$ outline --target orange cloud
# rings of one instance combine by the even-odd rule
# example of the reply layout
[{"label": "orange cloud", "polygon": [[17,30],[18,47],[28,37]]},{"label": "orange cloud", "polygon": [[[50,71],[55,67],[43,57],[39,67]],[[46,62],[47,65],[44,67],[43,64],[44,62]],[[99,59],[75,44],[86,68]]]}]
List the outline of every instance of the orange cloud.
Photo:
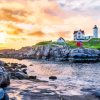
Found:
[{"label": "orange cloud", "polygon": [[6,30],[7,34],[18,35],[22,34],[23,32],[23,30],[11,24],[7,24],[6,26]]},{"label": "orange cloud", "polygon": [[[86,34],[91,34],[92,36],[92,26],[93,28],[94,24],[98,24],[100,27],[100,20],[97,20],[93,19],[93,17],[86,15],[82,14],[82,12],[77,13],[63,10],[55,0],[0,0],[0,27],[0,31],[6,31],[8,36],[7,37],[5,47],[10,48],[20,48],[23,46],[30,46],[40,41],[51,40],[52,40],[56,41],[59,37],[62,37],[66,39],[72,39],[73,37],[73,31],[82,28],[84,31],[85,29]],[[5,2],[1,2],[2,1],[7,1]],[[16,43],[17,45],[17,46],[15,45]],[[4,48],[4,45],[3,46]]]},{"label": "orange cloud", "polygon": [[42,31],[38,31],[36,32],[28,33],[28,35],[32,36],[41,37],[45,36],[45,33],[41,32]]}]

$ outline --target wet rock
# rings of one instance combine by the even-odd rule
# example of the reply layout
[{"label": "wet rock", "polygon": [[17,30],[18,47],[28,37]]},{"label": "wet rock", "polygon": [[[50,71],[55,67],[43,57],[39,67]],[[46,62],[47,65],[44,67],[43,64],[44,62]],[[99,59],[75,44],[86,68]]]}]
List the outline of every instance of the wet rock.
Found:
[{"label": "wet rock", "polygon": [[69,59],[68,57],[69,61],[74,62],[94,62],[99,61],[99,57],[100,51],[99,50],[84,48],[74,48],[76,49],[72,49],[69,54]]},{"label": "wet rock", "polygon": [[81,91],[90,93],[91,94],[99,98],[100,98],[100,89],[92,88],[84,88],[82,89],[81,90]]},{"label": "wet rock", "polygon": [[2,100],[4,98],[4,94],[5,94],[3,89],[1,87],[0,89],[0,100]]},{"label": "wet rock", "polygon": [[[43,46],[39,46],[29,47],[25,47],[19,50],[13,52],[10,51],[10,55],[8,52],[5,56],[5,53],[1,53],[3,54],[1,55],[5,57],[6,55],[9,59],[9,57],[14,58],[21,59],[19,58],[23,59],[27,58],[28,59],[34,59],[32,58],[37,59],[49,60],[60,61],[64,61],[79,62],[93,62],[100,61],[100,51],[95,49],[83,48],[79,48],[71,49],[69,46],[65,45],[67,46],[55,45],[53,46],[49,45],[45,45]],[[11,65],[12,65],[14,69],[15,67],[19,65],[15,64],[12,63]],[[24,65],[21,65],[21,68],[25,68],[28,66]],[[15,54],[13,53],[15,52]]]},{"label": "wet rock", "polygon": [[53,90],[41,89],[40,92],[43,93],[49,93],[47,94],[51,93],[55,93],[54,92]]},{"label": "wet rock", "polygon": [[27,69],[22,69],[21,71],[25,74],[27,74]]},{"label": "wet rock", "polygon": [[33,66],[31,63],[30,66]]},{"label": "wet rock", "polygon": [[10,72],[10,78],[12,79],[16,79],[15,74],[15,72]]},{"label": "wet rock", "polygon": [[51,60],[60,61],[67,61],[68,59],[69,50],[66,45],[65,47],[63,46],[57,46],[59,47],[55,46],[57,47],[53,47],[50,52],[50,58]]},{"label": "wet rock", "polygon": [[37,76],[29,76],[29,80],[30,79],[36,80],[37,78]]},{"label": "wet rock", "polygon": [[4,66],[8,67],[9,65],[6,63],[4,63]]},{"label": "wet rock", "polygon": [[16,63],[11,63],[11,67],[14,68],[18,67],[18,64]]},{"label": "wet rock", "polygon": [[21,64],[21,68],[27,68],[27,66],[23,64],[22,66]]},{"label": "wet rock", "polygon": [[56,80],[58,78],[55,76],[50,76],[49,79],[52,80]]},{"label": "wet rock", "polygon": [[21,79],[28,79],[28,76],[25,74],[21,72],[16,72],[15,75],[16,78]]},{"label": "wet rock", "polygon": [[4,66],[4,62],[0,61],[0,87],[5,88],[3,87],[7,87],[10,83],[10,79],[9,74],[5,69]]},{"label": "wet rock", "polygon": [[92,91],[92,94],[99,98],[100,98],[100,90],[95,90],[97,91]]},{"label": "wet rock", "polygon": [[[13,63],[9,63],[9,66],[6,62],[5,64],[5,68],[8,69],[6,70],[10,72],[10,75],[12,79],[28,79],[27,70],[27,66],[23,64]],[[7,65],[8,65],[8,66],[7,67]]]}]

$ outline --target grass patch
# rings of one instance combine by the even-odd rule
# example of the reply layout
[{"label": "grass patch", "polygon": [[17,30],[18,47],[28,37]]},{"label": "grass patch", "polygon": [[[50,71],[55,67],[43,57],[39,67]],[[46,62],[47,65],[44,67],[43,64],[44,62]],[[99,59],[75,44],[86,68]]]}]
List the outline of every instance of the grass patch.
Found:
[{"label": "grass patch", "polygon": [[67,45],[66,41],[65,43],[61,43],[49,41],[43,41],[41,42],[40,42],[34,45],[35,46],[45,46],[46,45],[55,46],[59,45],[57,46],[66,46]]},{"label": "grass patch", "polygon": [[88,48],[96,49],[100,49],[100,38],[94,38],[86,42],[83,42],[83,47]]},{"label": "grass patch", "polygon": [[[42,46],[46,45],[55,46],[68,46],[72,48],[77,48],[76,43],[75,41],[67,41],[64,43],[60,43],[49,41],[44,41],[40,42],[34,45],[35,46]],[[95,49],[99,49],[100,51],[100,38],[94,38],[88,41],[84,41],[83,43],[83,47],[88,48]]]},{"label": "grass patch", "polygon": [[47,45],[52,43],[52,41],[43,41],[41,42],[40,42],[34,45]]}]

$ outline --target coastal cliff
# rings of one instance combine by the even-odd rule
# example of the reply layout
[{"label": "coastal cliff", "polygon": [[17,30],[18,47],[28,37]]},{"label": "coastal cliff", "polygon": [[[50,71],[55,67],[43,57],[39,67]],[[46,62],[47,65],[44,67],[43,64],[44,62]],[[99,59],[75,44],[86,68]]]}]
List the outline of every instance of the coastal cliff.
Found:
[{"label": "coastal cliff", "polygon": [[59,61],[64,61],[79,62],[93,62],[94,60],[94,62],[98,61],[96,62],[100,61],[100,51],[95,49],[83,48],[76,48],[72,49],[68,46],[59,46],[57,45],[53,46],[49,45],[45,45],[43,46],[38,46],[28,47],[24,47],[19,50],[1,50],[0,53],[0,57],[9,58],[27,59],[40,59],[44,60]]}]

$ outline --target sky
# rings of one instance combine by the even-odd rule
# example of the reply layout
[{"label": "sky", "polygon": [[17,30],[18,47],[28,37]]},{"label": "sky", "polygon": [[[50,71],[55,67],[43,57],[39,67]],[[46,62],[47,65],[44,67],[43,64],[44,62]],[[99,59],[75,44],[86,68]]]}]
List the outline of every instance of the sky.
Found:
[{"label": "sky", "polygon": [[63,37],[66,40],[72,40],[73,38],[73,33],[76,29],[77,30],[81,29],[85,31],[85,35],[93,35],[93,27],[94,25],[98,25],[99,28],[100,26],[100,12],[99,14],[100,8],[100,0],[0,0],[0,49],[18,49],[25,46],[31,46],[41,41],[50,41],[48,40],[56,41],[59,37]]}]

